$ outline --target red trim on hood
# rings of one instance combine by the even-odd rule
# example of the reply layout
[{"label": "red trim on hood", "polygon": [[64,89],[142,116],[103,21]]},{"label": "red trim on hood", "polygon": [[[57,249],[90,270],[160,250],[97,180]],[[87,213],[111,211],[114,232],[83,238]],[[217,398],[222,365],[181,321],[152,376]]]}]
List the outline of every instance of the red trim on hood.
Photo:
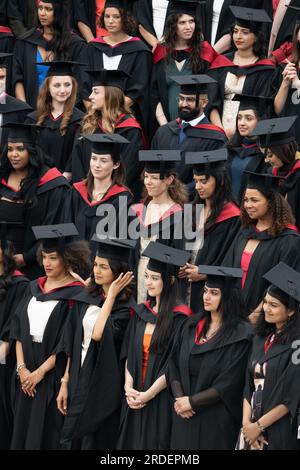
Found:
[{"label": "red trim on hood", "polygon": [[125,192],[129,192],[129,190],[127,187],[118,185],[116,184],[109,188],[109,189],[105,197],[98,201],[92,203],[88,198],[88,194],[87,187],[84,181],[80,181],[80,182],[75,183],[74,182],[73,187],[81,196],[89,206],[95,206],[100,204],[106,201],[112,197],[118,194]]},{"label": "red trim on hood", "polygon": [[38,186],[42,186],[51,181],[59,177],[61,177],[63,176],[61,172],[56,168],[55,167],[50,169],[40,178],[40,180]]},{"label": "red trim on hood", "polygon": [[104,37],[98,37],[89,42],[91,43],[95,42],[97,43],[101,43],[106,45],[110,47],[110,48],[114,48],[122,44],[129,42],[137,41],[141,41],[141,39],[137,37],[133,37],[128,40],[119,42],[119,43],[112,45],[108,44],[103,38]]},{"label": "red trim on hood", "polygon": [[1,32],[4,33],[9,33],[13,34],[13,32],[11,28],[4,26],[0,26],[0,34]]},{"label": "red trim on hood", "polygon": [[25,276],[24,273],[20,272],[22,271],[15,270],[12,275],[13,275],[13,277]]},{"label": "red trim on hood", "polygon": [[233,203],[226,203],[224,207],[219,215],[216,220],[215,223],[219,223],[234,217],[239,217],[240,215],[240,209]]},{"label": "red trim on hood", "polygon": [[[137,203],[139,204],[135,204],[130,208],[134,211],[144,227],[146,227],[150,225],[145,225],[142,217],[143,215],[144,207],[146,207],[144,203]],[[183,209],[179,204],[175,203],[174,204],[174,205],[163,214],[162,215],[157,223],[160,222],[166,218],[171,216],[171,215],[183,210]]]},{"label": "red trim on hood", "polygon": [[[298,170],[300,169],[300,160],[298,160],[287,175],[284,176],[284,179],[288,179],[287,178]],[[278,176],[278,168],[272,168],[272,173],[274,176]]]},{"label": "red trim on hood", "polygon": [[39,277],[37,280],[38,287],[39,287],[42,292],[46,294],[51,293],[66,287],[77,286],[84,286],[84,284],[78,281],[75,281],[60,287],[52,289],[46,292],[45,293],[44,287],[47,280],[47,276],[43,276],[45,277]]}]

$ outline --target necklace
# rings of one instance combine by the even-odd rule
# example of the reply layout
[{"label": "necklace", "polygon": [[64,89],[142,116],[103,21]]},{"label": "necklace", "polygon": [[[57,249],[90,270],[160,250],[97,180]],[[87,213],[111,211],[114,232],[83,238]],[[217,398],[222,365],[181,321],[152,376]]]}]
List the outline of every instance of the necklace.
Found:
[{"label": "necklace", "polygon": [[105,190],[100,192],[95,192],[93,189],[93,200],[98,200],[102,199],[103,195],[107,192],[111,185],[110,183],[109,185]]}]

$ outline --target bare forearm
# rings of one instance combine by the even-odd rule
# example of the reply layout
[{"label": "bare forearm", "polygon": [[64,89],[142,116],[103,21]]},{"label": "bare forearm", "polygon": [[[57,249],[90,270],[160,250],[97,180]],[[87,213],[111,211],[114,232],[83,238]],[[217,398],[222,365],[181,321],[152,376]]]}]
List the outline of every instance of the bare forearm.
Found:
[{"label": "bare forearm", "polygon": [[278,405],[260,418],[259,421],[260,425],[264,426],[266,428],[270,426],[289,413],[288,409],[285,405],[281,404],[279,405]]},{"label": "bare forearm", "polygon": [[17,82],[15,88],[15,94],[16,98],[20,99],[22,101],[26,102],[26,98],[24,86],[22,82]]},{"label": "bare forearm", "polygon": [[167,123],[168,122],[163,110],[163,108],[161,103],[160,101],[157,105],[156,110],[156,118],[160,126],[161,126]]},{"label": "bare forearm", "polygon": [[95,39],[93,34],[89,26],[84,23],[80,21],[77,24],[79,30],[84,39],[88,42],[93,41],[91,40]]},{"label": "bare forearm", "polygon": [[143,38],[152,48],[152,49],[157,45],[158,41],[158,40],[154,35],[149,32],[141,25],[139,25],[139,31]]},{"label": "bare forearm", "polygon": [[217,41],[213,46],[217,53],[222,54],[230,49],[231,45],[231,38],[230,34],[226,34]]},{"label": "bare forearm", "polygon": [[213,109],[210,114],[210,120],[212,124],[220,127],[223,128],[223,126],[219,112],[217,109]]},{"label": "bare forearm", "polygon": [[274,104],[274,109],[276,114],[279,115],[282,111],[285,105],[287,98],[289,90],[289,86],[283,81],[275,97]]},{"label": "bare forearm", "polygon": [[115,298],[113,297],[108,296],[105,301],[99,313],[93,330],[92,339],[95,341],[100,341],[102,337],[103,333],[107,320],[111,313],[115,300]]},{"label": "bare forearm", "polygon": [[163,390],[167,387],[165,374],[163,375],[157,379],[147,391],[151,397],[152,399],[156,396]]},{"label": "bare forearm", "polygon": [[38,369],[42,372],[43,376],[55,367],[56,359],[56,355],[52,355],[42,364],[41,364]]},{"label": "bare forearm", "polygon": [[251,422],[251,407],[247,400],[245,398],[243,401],[243,424],[245,424]]}]

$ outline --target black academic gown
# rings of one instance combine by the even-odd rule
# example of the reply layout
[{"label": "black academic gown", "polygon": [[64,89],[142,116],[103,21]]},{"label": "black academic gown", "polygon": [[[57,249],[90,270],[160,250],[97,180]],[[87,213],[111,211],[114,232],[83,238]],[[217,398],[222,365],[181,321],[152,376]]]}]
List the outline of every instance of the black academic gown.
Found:
[{"label": "black academic gown", "polygon": [[[296,25],[297,13],[296,11],[286,7],[286,11],[281,24],[277,35],[274,46],[274,50],[278,49],[281,45],[287,41],[292,41],[293,33]],[[299,0],[290,0],[290,6],[300,7]],[[269,30],[271,33],[271,29],[269,25]]]},{"label": "black academic gown", "polygon": [[288,202],[293,212],[295,219],[295,224],[300,231],[300,154],[298,153],[299,157],[296,159],[294,164],[290,170],[284,175],[277,169],[273,169],[272,173],[276,176],[284,176],[284,180],[281,182],[280,187],[281,194],[283,195]]},{"label": "black academic gown", "polygon": [[[64,416],[57,410],[56,399],[60,386],[60,379],[63,375],[66,367],[67,356],[62,353],[58,353],[57,348],[61,339],[64,325],[70,311],[70,303],[83,289],[83,285],[79,282],[74,282],[64,287],[55,289],[47,293],[42,290],[46,278],[41,278],[31,282],[25,295],[24,301],[13,318],[11,330],[11,338],[16,341],[21,341],[26,365],[30,371],[34,371],[52,355],[56,353],[56,361],[55,368],[48,372],[36,388],[37,392],[33,399],[24,394],[20,387],[20,381],[16,382],[16,393],[14,411],[15,417],[13,434],[11,446],[11,450],[39,450],[46,449],[50,450],[59,449],[59,440]],[[54,300],[59,301],[52,311],[45,329],[42,343],[32,342],[28,314],[28,305],[32,297],[42,302]]]},{"label": "black academic gown", "polygon": [[224,131],[217,126],[212,125],[205,116],[196,126],[186,128],[185,132],[187,137],[180,145],[179,143],[180,119],[178,118],[158,128],[153,138],[151,147],[155,150],[180,150],[182,153],[182,158],[180,162],[176,164],[176,170],[180,180],[186,184],[193,182],[193,172],[192,165],[185,165],[184,152],[208,151],[215,150],[225,146],[227,140]]},{"label": "black academic gown", "polygon": [[[103,53],[110,57],[118,55],[122,55],[118,68],[128,73],[129,77],[126,83],[124,93],[135,102],[133,109],[135,116],[141,124],[145,132],[148,127],[149,99],[149,89],[151,73],[151,62],[152,58],[150,49],[145,44],[142,40],[136,37],[132,37],[129,41],[122,42],[112,47],[101,37],[99,37],[89,43],[86,50],[85,62],[87,62],[90,69],[104,69]],[[83,71],[83,99],[87,100],[91,93],[92,87],[91,77]]]},{"label": "black academic gown", "polygon": [[274,61],[270,59],[263,59],[259,60],[253,64],[246,66],[240,67],[233,63],[234,52],[231,52],[225,55],[219,55],[210,66],[209,75],[217,81],[217,83],[209,84],[209,103],[206,112],[207,113],[213,109],[217,109],[221,117],[223,112],[223,105],[225,97],[225,83],[228,71],[229,72],[237,76],[246,75],[242,93],[250,95],[267,96],[272,96],[271,85],[276,68]]},{"label": "black academic gown", "polygon": [[[33,64],[37,61],[37,51],[39,46],[49,51],[51,50],[51,43],[44,39],[42,33],[38,28],[32,32],[28,32],[22,39],[17,39],[14,52],[15,54],[13,63],[14,63],[13,71],[12,75],[13,89],[15,89],[16,83],[21,82],[24,84],[26,101],[32,108],[36,109],[37,98],[39,92],[38,87],[37,66]],[[71,33],[71,40],[68,49],[65,53],[64,57],[55,57],[54,60],[66,60],[75,61],[81,63],[86,63],[86,57],[85,52],[86,48],[86,44],[84,40],[74,33]],[[81,83],[80,79],[79,66],[75,67],[75,76],[79,84],[78,97],[78,101],[81,97]]]},{"label": "black academic gown", "polygon": [[[173,313],[174,314],[170,338],[163,352],[155,353],[150,350],[148,360],[144,386],[142,383],[143,348],[142,347],[144,334],[147,323],[155,324],[157,320],[157,314],[152,310],[150,302],[146,302],[139,305],[136,314],[132,318],[127,330],[121,354],[121,359],[127,359],[127,368],[133,379],[133,388],[140,391],[149,389],[154,382],[160,377],[165,374],[172,347],[173,340],[179,327],[191,313],[190,309],[184,305],[178,305],[174,308]],[[162,391],[143,408],[139,410],[133,410],[129,408],[125,399],[123,400],[118,445],[118,450],[168,450],[170,445],[171,415],[171,405],[169,391],[166,389]]]},{"label": "black academic gown", "polygon": [[263,448],[266,450],[299,450],[299,440],[297,439],[298,429],[298,419],[300,407],[300,365],[293,363],[291,356],[295,354],[295,350],[291,344],[282,344],[273,342],[271,347],[267,348],[267,338],[263,337],[255,336],[253,342],[252,350],[250,355],[246,378],[244,393],[244,397],[251,406],[252,395],[255,390],[254,383],[254,366],[259,365],[265,370],[261,401],[261,411],[260,416],[264,415],[277,406],[281,404],[287,406],[289,413],[267,428],[264,434],[265,439],[269,444]]},{"label": "black academic gown", "polygon": [[[109,215],[109,224],[108,229],[113,237],[115,235],[110,231],[115,229],[117,238],[120,229],[120,238],[127,238],[127,219],[126,215],[129,207],[132,202],[132,195],[127,187],[116,184],[110,187],[105,196],[99,201],[91,202],[88,196],[87,187],[84,182],[79,182],[74,184],[66,200],[64,210],[64,222],[74,222],[79,232],[79,238],[90,241],[93,235],[98,231],[102,234],[107,228],[107,215],[108,207],[111,207],[111,215]],[[97,247],[97,242],[91,242],[91,248],[94,255]],[[116,222],[113,216],[113,211],[115,211],[116,217]]]},{"label": "black academic gown", "polygon": [[[7,95],[0,99],[0,113],[3,117],[3,125],[9,122],[24,123],[26,116],[32,109],[28,104],[9,95]],[[0,130],[1,136],[0,147],[0,151],[2,154],[3,149],[7,142],[7,138],[9,131],[7,128],[3,128]]]},{"label": "black academic gown", "polygon": [[76,301],[64,329],[62,348],[71,360],[68,403],[68,410],[61,436],[62,449],[68,450],[77,446],[79,439],[81,450],[106,450],[115,448],[117,439],[123,391],[124,372],[121,367],[120,352],[123,339],[130,317],[136,304],[134,300],[130,299],[123,303],[117,302],[114,306],[105,326],[100,342],[91,340],[85,359],[81,367],[81,361],[83,334],[82,322],[87,310],[90,305],[102,306],[104,301],[103,297],[82,293]]},{"label": "black academic gown", "polygon": [[175,343],[169,366],[169,379],[170,385],[174,381],[181,383],[182,395],[190,397],[202,391],[212,388],[218,392],[219,400],[213,404],[202,406],[191,419],[184,419],[177,415],[173,408],[172,419],[171,449],[176,450],[234,450],[235,445],[242,418],[242,396],[244,384],[244,379],[249,351],[251,345],[252,329],[250,325],[244,322],[240,322],[228,337],[223,341],[217,334],[205,343],[201,344],[195,344],[196,327],[201,318],[201,314],[191,318],[183,325]]},{"label": "black academic gown", "polygon": [[[155,115],[157,104],[160,102],[167,120],[170,121],[169,109],[168,88],[166,78],[166,62],[167,50],[165,44],[158,44],[153,54],[153,65],[151,81],[151,114],[150,119],[151,129],[151,136],[157,125],[155,125],[156,119]],[[203,63],[202,68],[196,72],[200,74],[206,74],[210,65],[218,55],[208,42],[203,42],[201,50],[200,57]],[[191,48],[187,48],[186,50],[180,51],[181,55],[181,58],[176,57],[177,61],[185,60],[190,61]]]},{"label": "black academic gown", "polygon": [[242,291],[248,313],[253,312],[263,299],[264,294],[268,286],[268,282],[262,276],[281,261],[298,270],[300,265],[300,236],[296,227],[290,226],[282,231],[280,235],[273,237],[265,231],[258,232],[253,224],[247,228],[240,230],[227,253],[222,264],[224,266],[241,268],[241,261],[242,255],[248,240],[255,239],[260,241],[252,256],[244,285]]},{"label": "black academic gown", "polygon": [[[194,262],[195,265],[205,265],[220,266],[240,228],[240,218],[239,220],[240,211],[236,205],[232,203],[227,203],[210,229],[204,232],[203,246],[199,249]],[[191,303],[190,305],[193,312],[199,312],[202,304],[201,299],[201,295],[204,285],[203,281],[191,282]]]},{"label": "black academic gown", "polygon": [[[63,114],[56,118],[56,119],[50,114],[46,117],[43,123],[43,127],[40,132],[39,137],[39,145],[51,159],[53,165],[62,173],[71,167],[71,156],[75,138],[84,114],[83,112],[76,108],[74,108],[68,127],[66,134],[62,136],[59,129],[64,116]],[[27,118],[30,123],[37,123],[37,112],[32,113],[28,114]]]},{"label": "black academic gown", "polygon": [[[10,446],[13,422],[13,413],[11,399],[11,385],[12,375],[15,368],[15,353],[12,349],[6,359],[5,365],[1,360],[0,365],[0,408],[0,450],[8,450]],[[12,281],[6,292],[5,298],[1,299],[0,308],[0,341],[9,342],[11,319],[17,307],[22,301],[28,282],[25,276],[20,271],[15,271],[12,276]]]},{"label": "black academic gown", "polygon": [[11,53],[13,49],[14,43],[14,35],[10,27],[9,26],[9,19],[7,14],[8,0],[0,0],[0,53]]},{"label": "black academic gown", "polygon": [[[63,207],[67,193],[70,187],[67,181],[56,168],[50,168],[44,166],[36,194],[37,202],[35,206],[31,208],[24,209],[23,218],[23,226],[25,226],[23,249],[22,253],[26,264],[21,270],[31,279],[35,278],[42,272],[36,261],[36,253],[39,242],[35,238],[31,228],[32,226],[41,225],[49,225],[63,223]],[[18,199],[19,193],[10,187],[4,179],[0,183],[0,197],[4,197],[10,200]]]}]

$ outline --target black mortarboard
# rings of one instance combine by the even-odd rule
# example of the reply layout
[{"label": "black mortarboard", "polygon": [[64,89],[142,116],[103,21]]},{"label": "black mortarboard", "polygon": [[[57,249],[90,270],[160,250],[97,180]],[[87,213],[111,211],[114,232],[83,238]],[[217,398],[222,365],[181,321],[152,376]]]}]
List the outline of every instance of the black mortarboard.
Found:
[{"label": "black mortarboard", "polygon": [[225,169],[228,156],[227,148],[222,148],[217,150],[197,152],[185,152],[185,163],[193,166],[193,170],[196,175],[202,175],[209,174],[211,170],[220,169],[220,168]]},{"label": "black mortarboard", "polygon": [[186,264],[190,258],[190,253],[185,251],[176,249],[167,245],[156,242],[150,242],[149,244],[142,254],[142,256],[149,257],[150,259],[147,267],[149,270],[161,273],[168,271],[169,274],[175,275],[178,269]]},{"label": "black mortarboard", "polygon": [[240,102],[239,107],[239,111],[245,110],[249,110],[249,109],[257,111],[258,115],[260,116],[264,114],[266,115],[268,111],[268,107],[273,103],[274,99],[273,97],[258,96],[242,94],[235,94],[233,98],[232,97],[232,101],[238,101]]},{"label": "black mortarboard", "polygon": [[105,8],[115,7],[116,8],[120,8],[126,10],[127,8],[127,6],[128,0],[106,0],[105,4]]},{"label": "black mortarboard", "polygon": [[7,140],[9,142],[18,142],[35,144],[37,137],[38,132],[43,126],[38,126],[34,124],[30,124],[18,123],[9,122],[2,125],[3,128],[9,128]]},{"label": "black mortarboard", "polygon": [[36,62],[35,65],[49,67],[49,70],[47,72],[47,77],[54,76],[74,76],[74,67],[82,65],[87,65],[81,63],[70,61],[53,61],[49,62]]},{"label": "black mortarboard", "polygon": [[267,291],[270,295],[276,298],[282,302],[287,306],[291,308],[295,307],[295,302],[298,303],[300,302],[300,273],[293,269],[289,266],[283,262],[282,261],[264,275],[263,278],[270,282],[271,284]]},{"label": "black mortarboard", "polygon": [[214,83],[217,81],[207,75],[203,74],[199,74],[197,75],[193,75],[171,76],[170,78],[177,83],[180,87],[180,91],[184,94],[194,94],[198,96],[202,93],[207,93],[207,85]]},{"label": "black mortarboard", "polygon": [[243,270],[239,268],[226,267],[220,266],[201,265],[197,267],[199,273],[207,275],[207,278],[205,284],[210,288],[227,288],[232,286],[236,286],[238,281],[240,281],[243,276]]},{"label": "black mortarboard", "polygon": [[9,61],[8,59],[12,57],[15,54],[9,53],[0,53],[0,68],[4,68],[8,67]]},{"label": "black mortarboard", "polygon": [[249,29],[254,32],[260,29],[263,23],[271,23],[272,21],[267,12],[263,9],[256,9],[243,7],[235,6],[230,5],[229,7],[235,19],[235,24],[245,28]]},{"label": "black mortarboard", "polygon": [[293,125],[297,118],[297,116],[289,116],[280,118],[268,119],[259,121],[257,125],[253,131],[252,130],[251,136],[257,136],[261,147],[265,148],[265,155],[268,148],[273,145],[287,144],[288,143],[295,140],[295,135]]},{"label": "black mortarboard", "polygon": [[275,191],[279,191],[279,185],[280,181],[284,178],[280,177],[271,175],[273,174],[267,173],[256,173],[248,171],[244,171],[243,173],[247,175],[247,182],[246,187],[250,189],[258,189],[256,190],[266,189]]},{"label": "black mortarboard", "polygon": [[168,16],[174,14],[187,14],[196,17],[197,9],[197,8],[201,3],[205,3],[205,2],[197,0],[175,0],[171,0],[169,3],[168,11],[167,9]]},{"label": "black mortarboard", "polygon": [[94,234],[91,240],[97,243],[97,250],[96,255],[103,258],[111,260],[124,262],[128,263],[130,256],[130,251],[134,249],[136,245],[137,241],[135,240],[126,239],[108,238],[110,237],[104,238],[98,237],[98,235]]},{"label": "black mortarboard", "polygon": [[32,228],[35,238],[42,241],[42,247],[43,251],[50,252],[56,251],[62,253],[65,247],[68,243],[72,242],[75,236],[79,235],[78,231],[76,227],[73,223],[69,223],[65,224],[61,224],[40,226],[33,226]]},{"label": "black mortarboard", "polygon": [[160,173],[160,179],[163,179],[166,173],[172,171],[172,170],[176,171],[176,162],[181,162],[181,152],[178,150],[143,150],[139,152],[139,162],[145,162],[145,170],[149,173]]},{"label": "black mortarboard", "polygon": [[106,154],[115,155],[120,150],[119,147],[120,144],[126,144],[131,143],[126,139],[118,134],[100,134],[96,134],[86,135],[82,135],[85,139],[92,143],[92,150],[95,154],[102,155]]},{"label": "black mortarboard", "polygon": [[296,15],[296,19],[295,24],[300,24],[300,8],[299,6],[289,5],[285,5],[287,9],[288,8],[292,10],[294,10],[294,11]]},{"label": "black mortarboard", "polygon": [[124,91],[126,87],[126,83],[129,76],[125,71],[121,70],[108,70],[104,69],[92,70],[90,69],[85,71],[91,76],[92,80],[92,86],[108,86],[115,87],[119,88]]}]

